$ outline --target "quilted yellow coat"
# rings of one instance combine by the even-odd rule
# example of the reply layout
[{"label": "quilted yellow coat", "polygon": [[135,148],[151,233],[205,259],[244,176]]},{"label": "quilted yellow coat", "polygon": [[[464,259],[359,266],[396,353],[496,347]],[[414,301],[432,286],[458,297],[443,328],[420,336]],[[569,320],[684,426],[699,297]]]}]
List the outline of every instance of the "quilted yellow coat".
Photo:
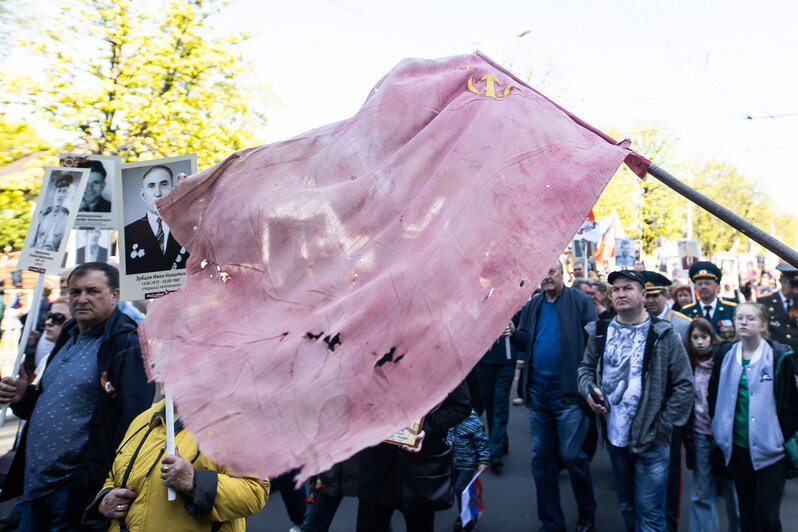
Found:
[{"label": "quilted yellow coat", "polygon": [[84,514],[84,524],[94,524],[104,519],[97,510],[102,499],[111,489],[125,487],[137,492],[123,523],[118,519],[107,523],[110,531],[151,532],[245,531],[245,517],[258,513],[265,505],[269,492],[269,481],[247,476],[236,477],[224,466],[216,464],[199,451],[197,442],[189,431],[176,424],[175,443],[180,456],[192,462],[194,469],[194,498],[178,493],[176,501],[167,501],[167,488],[163,486],[160,476],[161,461],[164,455],[166,442],[165,401],[162,400],[133,420],[127,431],[102,490]]}]

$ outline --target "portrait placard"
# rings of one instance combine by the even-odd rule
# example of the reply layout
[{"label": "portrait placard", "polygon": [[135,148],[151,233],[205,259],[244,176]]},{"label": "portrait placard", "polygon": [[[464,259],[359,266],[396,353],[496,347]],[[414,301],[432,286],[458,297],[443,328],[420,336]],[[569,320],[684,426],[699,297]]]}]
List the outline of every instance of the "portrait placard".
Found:
[{"label": "portrait placard", "polygon": [[636,258],[636,240],[629,238],[615,238],[615,262],[616,266],[630,268],[635,266]]},{"label": "portrait placard", "polygon": [[583,276],[586,277],[588,272],[588,258],[589,250],[592,246],[592,244],[585,240],[572,240],[572,249],[573,251],[572,256],[574,272],[576,274],[576,267],[578,264],[582,265]]},{"label": "portrait placard", "polygon": [[68,243],[69,232],[72,228],[89,173],[87,168],[46,167],[41,189],[18,263],[18,268],[41,273],[47,272],[56,273],[61,271]]},{"label": "portrait placard", "polygon": [[700,245],[698,240],[692,239],[679,239],[677,242],[678,252],[682,267],[686,271],[696,262],[698,262],[700,258]]},{"label": "portrait placard", "polygon": [[736,254],[727,252],[719,252],[713,255],[712,260],[713,263],[720,267],[722,273],[721,284],[735,290],[739,288],[740,270],[740,263],[739,258]]},{"label": "portrait placard", "polygon": [[185,266],[189,253],[173,236],[166,222],[160,218],[155,202],[167,194],[180,183],[183,177],[197,173],[197,154],[190,154],[176,157],[120,164],[118,168],[116,184],[118,209],[117,222],[120,229],[118,236],[120,261],[120,296],[122,300],[136,300],[156,297],[183,287],[186,279]]},{"label": "portrait placard", "polygon": [[112,255],[112,231],[108,230],[90,229],[88,230],[79,230],[75,231],[76,235],[75,252],[75,264],[83,264],[87,262],[107,262],[108,258]]},{"label": "portrait placard", "polygon": [[116,223],[114,193],[116,170],[121,161],[120,156],[111,156],[92,154],[59,153],[59,163],[61,167],[78,168],[88,168],[90,173],[83,193],[74,224],[75,229],[86,229],[117,230]]},{"label": "portrait placard", "polygon": [[422,431],[424,420],[424,416],[422,418],[413,422],[410,426],[402,428],[390,436],[385,442],[394,445],[406,445],[410,447],[416,447],[418,443],[418,434]]}]

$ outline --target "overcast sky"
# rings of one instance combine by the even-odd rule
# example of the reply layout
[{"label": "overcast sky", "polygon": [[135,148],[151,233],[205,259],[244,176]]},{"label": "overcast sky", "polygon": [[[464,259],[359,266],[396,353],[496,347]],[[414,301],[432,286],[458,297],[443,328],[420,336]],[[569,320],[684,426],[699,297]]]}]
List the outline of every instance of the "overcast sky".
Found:
[{"label": "overcast sky", "polygon": [[265,141],[284,139],[321,125],[346,118],[356,113],[373,85],[400,60],[409,57],[437,57],[481,51],[525,79],[532,72],[531,84],[585,120],[602,129],[614,128],[629,136],[646,125],[656,125],[678,141],[679,150],[696,162],[715,160],[735,165],[748,177],[761,178],[780,208],[798,216],[798,181],[791,158],[798,136],[798,35],[794,29],[798,8],[790,2],[771,2],[766,9],[751,2],[642,1],[637,2],[509,0],[503,2],[431,0],[420,1],[328,0],[277,2],[237,0],[225,11],[221,28],[251,31],[255,35],[247,47],[247,57],[255,63],[258,79],[269,84],[285,106],[270,112]]}]

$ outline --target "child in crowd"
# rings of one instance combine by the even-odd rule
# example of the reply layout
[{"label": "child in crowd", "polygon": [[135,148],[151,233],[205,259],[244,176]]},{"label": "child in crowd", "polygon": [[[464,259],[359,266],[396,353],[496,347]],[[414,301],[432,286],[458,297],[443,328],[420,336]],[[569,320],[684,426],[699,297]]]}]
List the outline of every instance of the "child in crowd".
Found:
[{"label": "child in crowd", "polygon": [[720,529],[716,501],[716,484],[721,481],[725,499],[730,532],[739,532],[736,498],[731,480],[718,478],[711,474],[710,455],[713,443],[708,404],[708,386],[714,363],[715,353],[719,339],[711,323],[703,318],[696,318],[689,325],[686,337],[686,349],[695,377],[695,397],[692,418],[692,439],[695,452],[695,461],[691,491],[690,516],[690,532],[716,532]]},{"label": "child in crowd", "polygon": [[[485,471],[490,465],[490,453],[487,434],[482,423],[473,408],[471,414],[459,424],[449,430],[447,442],[453,446],[454,468],[454,488],[459,510],[461,510],[461,493],[467,486],[478,470]],[[476,523],[473,519],[463,528],[459,516],[455,523],[454,530],[473,530]]]}]

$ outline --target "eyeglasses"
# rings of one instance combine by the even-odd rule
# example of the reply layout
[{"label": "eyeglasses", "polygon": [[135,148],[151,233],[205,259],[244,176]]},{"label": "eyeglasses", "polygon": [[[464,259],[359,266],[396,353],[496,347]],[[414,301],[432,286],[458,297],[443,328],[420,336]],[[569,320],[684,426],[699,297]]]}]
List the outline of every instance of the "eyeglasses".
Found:
[{"label": "eyeglasses", "polygon": [[45,322],[49,320],[55,325],[62,325],[67,319],[66,315],[62,313],[56,313],[48,312],[45,319]]}]

